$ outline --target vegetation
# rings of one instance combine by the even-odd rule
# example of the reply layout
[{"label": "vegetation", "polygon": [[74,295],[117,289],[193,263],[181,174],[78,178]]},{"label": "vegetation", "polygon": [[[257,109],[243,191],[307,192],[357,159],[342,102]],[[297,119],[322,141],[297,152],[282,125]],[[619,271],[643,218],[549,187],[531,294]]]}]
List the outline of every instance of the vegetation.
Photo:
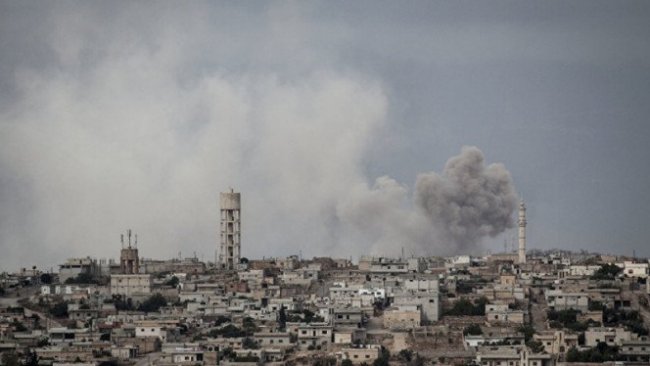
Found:
[{"label": "vegetation", "polygon": [[489,301],[484,297],[480,297],[482,298],[476,299],[473,303],[467,299],[461,299],[455,302],[452,308],[445,311],[443,315],[452,316],[481,316],[485,315],[485,306]]},{"label": "vegetation", "polygon": [[40,277],[40,282],[43,284],[51,284],[53,280],[52,275],[48,273],[42,273]]},{"label": "vegetation", "polygon": [[253,339],[249,337],[247,337],[243,339],[242,343],[242,347],[245,349],[257,349],[259,348],[259,344]]},{"label": "vegetation", "polygon": [[231,319],[225,316],[218,316],[214,323],[215,326],[220,326],[226,323],[231,322]]},{"label": "vegetation", "polygon": [[600,342],[597,346],[584,351],[580,351],[573,346],[566,354],[566,362],[584,362],[601,363],[607,361],[616,361],[618,358],[618,347],[614,346],[608,346],[605,342]]},{"label": "vegetation", "polygon": [[229,324],[221,328],[214,329],[209,332],[209,337],[216,337],[221,336],[225,338],[234,338],[243,337],[247,336],[246,332],[233,324]]},{"label": "vegetation", "polygon": [[17,366],[21,365],[19,358],[17,354],[13,352],[4,352],[1,357],[2,365],[7,366]]},{"label": "vegetation", "polygon": [[643,320],[638,311],[634,310],[629,311],[605,308],[603,315],[603,319],[606,326],[612,326],[623,325],[627,329],[639,335],[644,336],[648,335],[649,333],[648,329],[644,325]]},{"label": "vegetation", "polygon": [[175,288],[179,285],[180,280],[176,276],[172,276],[165,284],[166,285]]},{"label": "vegetation", "polygon": [[373,366],[389,366],[390,353],[386,348],[382,346],[380,354],[378,358],[373,362]]},{"label": "vegetation", "polygon": [[53,316],[59,318],[63,318],[68,316],[68,303],[64,301],[63,301],[55,303],[53,306],[52,305],[49,309],[49,313]]},{"label": "vegetation", "polygon": [[157,312],[162,307],[167,305],[167,302],[163,295],[159,293],[155,293],[142,303],[138,308],[138,310],[146,312]]},{"label": "vegetation", "polygon": [[279,311],[278,316],[278,327],[280,330],[284,330],[286,327],[287,318],[286,311],[283,305],[282,305]]},{"label": "vegetation", "polygon": [[96,277],[89,273],[85,272],[81,273],[75,277],[68,278],[65,282],[65,284],[99,284],[100,282]]},{"label": "vegetation", "polygon": [[578,314],[580,314],[580,311],[572,309],[565,310],[558,311],[552,310],[548,310],[547,315],[550,327],[558,329],[561,328],[566,328],[573,331],[578,332],[583,332],[591,325],[595,325],[599,323],[595,322],[579,322],[577,319]]},{"label": "vegetation", "polygon": [[524,336],[525,342],[528,342],[532,340],[534,333],[535,335],[535,330],[533,326],[529,325],[520,325],[517,330],[518,332],[523,334]]},{"label": "vegetation", "polygon": [[540,353],[545,350],[544,349],[542,342],[535,340],[530,340],[526,342],[526,346],[534,353]]},{"label": "vegetation", "polygon": [[622,273],[623,269],[619,267],[614,264],[604,264],[592,275],[591,279],[596,280],[614,280],[618,275]]},{"label": "vegetation", "polygon": [[482,328],[477,324],[472,324],[464,328],[463,333],[465,335],[479,335],[483,334]]}]

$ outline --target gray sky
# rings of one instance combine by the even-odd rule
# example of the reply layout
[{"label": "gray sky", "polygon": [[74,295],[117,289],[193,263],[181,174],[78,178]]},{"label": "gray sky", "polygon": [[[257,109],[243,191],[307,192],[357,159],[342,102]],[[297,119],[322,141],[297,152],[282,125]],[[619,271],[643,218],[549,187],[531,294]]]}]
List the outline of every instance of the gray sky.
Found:
[{"label": "gray sky", "polygon": [[[238,2],[0,2],[0,270],[35,264],[50,267],[71,256],[118,257],[119,234],[129,227],[139,234],[141,256],[159,258],[194,254],[212,260],[218,239],[218,193],[231,186],[243,193],[243,255],[253,257],[295,254],[353,256],[368,253],[396,255],[402,246],[414,254],[448,254],[455,250],[435,235],[418,229],[416,235],[405,235],[423,223],[413,217],[413,195],[418,174],[443,171],[446,162],[465,146],[476,146],[484,154],[485,164],[502,163],[528,206],[529,248],[570,248],[649,256],[650,178],[650,130],[650,4],[646,1],[588,1]],[[515,232],[509,229],[495,237],[485,237],[473,248],[477,253],[500,248]],[[370,209],[375,215],[358,215]]]}]

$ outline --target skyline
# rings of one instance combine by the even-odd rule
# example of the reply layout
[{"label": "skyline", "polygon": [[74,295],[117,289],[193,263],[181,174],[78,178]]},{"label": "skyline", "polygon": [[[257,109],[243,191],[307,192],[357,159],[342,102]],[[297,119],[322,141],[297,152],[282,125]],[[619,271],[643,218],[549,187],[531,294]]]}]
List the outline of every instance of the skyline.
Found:
[{"label": "skyline", "polygon": [[[418,176],[443,172],[448,160],[459,155],[464,146],[476,146],[483,153],[486,165],[503,163],[516,194],[527,202],[527,249],[569,248],[649,257],[650,175],[647,165],[650,106],[644,97],[650,94],[650,3],[638,1],[457,2],[384,2],[275,2],[253,3],[152,3],[0,2],[0,210],[0,270],[9,270],[17,263],[52,266],[74,256],[115,257],[119,247],[119,233],[130,226],[141,235],[139,245],[144,258],[173,257],[180,251],[212,258],[219,243],[219,193],[231,187],[242,193],[242,257],[261,257],[302,253],[308,257],[340,252],[343,258],[368,253],[399,255],[402,245],[417,255],[448,254],[440,243],[423,248],[421,235],[405,244],[394,239],[420,222],[387,229],[386,223],[414,213]],[[492,238],[480,235],[477,251],[500,251],[517,230],[515,225]],[[362,205],[380,217],[358,215]]]}]

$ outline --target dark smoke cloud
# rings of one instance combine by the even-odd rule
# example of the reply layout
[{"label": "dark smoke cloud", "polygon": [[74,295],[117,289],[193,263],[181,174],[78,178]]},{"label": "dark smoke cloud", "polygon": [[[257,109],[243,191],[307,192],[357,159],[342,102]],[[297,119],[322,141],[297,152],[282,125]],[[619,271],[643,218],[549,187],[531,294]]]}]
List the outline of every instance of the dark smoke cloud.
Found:
[{"label": "dark smoke cloud", "polygon": [[415,190],[415,203],[427,217],[442,241],[462,252],[473,249],[485,236],[493,237],[514,226],[513,214],[517,206],[517,197],[510,174],[502,164],[485,165],[483,153],[477,147],[464,147],[459,155],[452,158],[447,162],[442,174],[432,173],[418,175]]},{"label": "dark smoke cloud", "polygon": [[403,247],[408,255],[448,255],[477,253],[482,252],[480,245],[486,237],[495,237],[514,225],[514,212],[517,206],[517,197],[510,174],[502,164],[485,165],[483,153],[477,147],[464,147],[459,155],[449,159],[441,175],[434,172],[420,174],[417,178],[414,193],[410,193],[408,187],[387,176],[378,178],[372,186],[361,184],[350,187],[347,194],[337,206],[338,221],[346,225],[342,239],[348,247],[366,247],[372,255],[399,255]]}]

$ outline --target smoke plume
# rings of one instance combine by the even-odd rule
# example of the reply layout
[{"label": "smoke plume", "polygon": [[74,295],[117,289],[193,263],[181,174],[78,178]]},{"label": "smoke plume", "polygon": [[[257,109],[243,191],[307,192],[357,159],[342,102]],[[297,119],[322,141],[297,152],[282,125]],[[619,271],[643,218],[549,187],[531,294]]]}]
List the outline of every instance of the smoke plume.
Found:
[{"label": "smoke plume", "polygon": [[509,228],[513,227],[513,214],[517,204],[517,198],[510,174],[502,164],[485,165],[483,153],[477,147],[463,147],[461,154],[449,159],[441,175],[434,172],[419,175],[416,183],[415,194],[415,202],[429,220],[442,240],[462,251],[470,249],[486,236],[494,237]]}]

